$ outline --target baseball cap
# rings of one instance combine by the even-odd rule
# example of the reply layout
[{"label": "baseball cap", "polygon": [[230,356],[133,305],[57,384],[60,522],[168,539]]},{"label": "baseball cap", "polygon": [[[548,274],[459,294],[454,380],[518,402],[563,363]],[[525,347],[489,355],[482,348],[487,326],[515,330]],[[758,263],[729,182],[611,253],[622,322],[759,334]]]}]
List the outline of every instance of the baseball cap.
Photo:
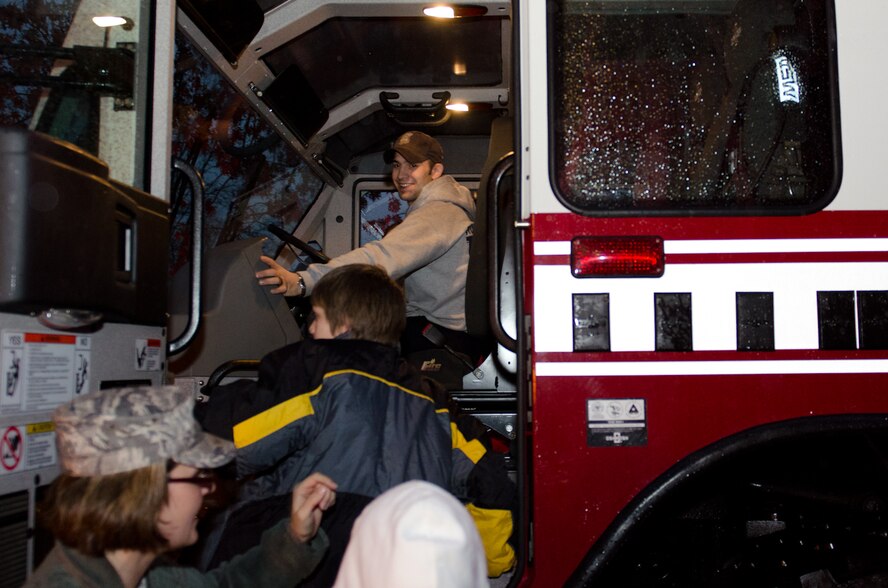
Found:
[{"label": "baseball cap", "polygon": [[444,159],[443,149],[438,141],[432,137],[424,133],[416,131],[410,131],[403,134],[393,143],[392,147],[384,152],[384,162],[391,163],[394,159],[395,153],[398,153],[411,164],[417,164],[429,159],[433,163],[443,163]]},{"label": "baseball cap", "polygon": [[215,468],[233,460],[235,449],[231,442],[204,432],[193,416],[194,396],[187,390],[176,386],[122,388],[96,391],[76,398],[58,407],[53,414],[60,465],[68,473],[75,476],[106,475],[130,471],[169,460],[197,468]]}]

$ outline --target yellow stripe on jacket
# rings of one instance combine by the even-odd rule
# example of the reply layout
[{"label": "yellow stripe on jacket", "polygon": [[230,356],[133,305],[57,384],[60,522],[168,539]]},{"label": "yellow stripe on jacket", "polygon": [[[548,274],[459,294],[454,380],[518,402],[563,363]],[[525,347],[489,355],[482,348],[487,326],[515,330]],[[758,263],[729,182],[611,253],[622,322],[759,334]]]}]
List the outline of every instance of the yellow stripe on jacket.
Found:
[{"label": "yellow stripe on jacket", "polygon": [[477,464],[487,451],[485,446],[479,440],[475,439],[468,442],[462,432],[458,429],[457,424],[451,421],[450,425],[451,431],[452,445],[453,449],[457,449],[467,456],[473,464]]},{"label": "yellow stripe on jacket", "polygon": [[[323,387],[323,383],[312,391],[293,397],[251,417],[233,426],[233,438],[235,446],[239,449],[250,445],[298,420],[314,414],[314,410],[311,403],[311,397],[318,395]],[[381,382],[387,386],[417,397],[433,402],[431,398],[427,396],[368,373],[356,370],[336,370],[323,375],[323,380],[344,374],[353,374]]]}]

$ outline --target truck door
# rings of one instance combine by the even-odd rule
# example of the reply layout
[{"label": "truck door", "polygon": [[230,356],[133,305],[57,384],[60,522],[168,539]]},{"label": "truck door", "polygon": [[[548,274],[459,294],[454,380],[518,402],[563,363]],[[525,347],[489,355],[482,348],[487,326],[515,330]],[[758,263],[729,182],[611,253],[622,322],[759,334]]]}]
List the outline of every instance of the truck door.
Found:
[{"label": "truck door", "polygon": [[[570,581],[600,585],[702,585],[761,585],[777,576],[755,576],[749,569],[779,569],[798,580],[806,574],[836,572],[821,560],[806,566],[782,552],[769,550],[767,567],[753,555],[751,528],[769,503],[751,488],[782,488],[783,504],[802,518],[825,511],[786,496],[830,494],[817,482],[782,485],[784,479],[820,470],[803,447],[824,448],[823,462],[838,470],[845,456],[879,455],[884,446],[888,290],[888,216],[884,202],[872,197],[873,171],[841,155],[882,150],[885,117],[871,110],[865,116],[851,109],[864,106],[855,93],[877,82],[865,64],[875,53],[853,42],[878,15],[852,16],[849,2],[816,1],[584,2],[561,0],[544,3],[524,2],[521,17],[521,220],[527,223],[523,247],[524,303],[529,320],[533,558],[533,575],[548,585]],[[871,491],[883,497],[882,483],[853,476],[833,498]],[[807,546],[813,542],[782,509],[773,510],[784,531]],[[853,443],[849,431],[860,426],[877,451],[873,455]],[[706,473],[736,457],[722,478]],[[728,487],[749,489],[750,494],[728,498]],[[633,530],[644,528],[647,541],[633,539]],[[706,523],[680,534],[691,520]]]}]

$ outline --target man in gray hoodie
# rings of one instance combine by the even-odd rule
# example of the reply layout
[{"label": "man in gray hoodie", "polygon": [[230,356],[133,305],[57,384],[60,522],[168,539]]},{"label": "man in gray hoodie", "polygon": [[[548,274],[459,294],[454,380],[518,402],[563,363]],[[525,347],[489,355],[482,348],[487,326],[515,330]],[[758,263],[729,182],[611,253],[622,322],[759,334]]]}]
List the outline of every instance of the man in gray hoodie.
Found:
[{"label": "man in gray hoodie", "polygon": [[478,365],[486,354],[485,343],[467,335],[464,300],[470,241],[475,215],[475,202],[469,190],[444,173],[444,153],[439,142],[425,133],[410,131],[400,136],[384,154],[385,161],[392,165],[391,178],[402,199],[409,204],[405,219],[380,239],[332,259],[326,264],[312,264],[304,271],[290,272],[265,255],[259,258],[270,267],[255,274],[260,284],[273,287],[271,292],[292,296],[308,296],[320,277],[336,267],[357,263],[382,266],[394,280],[403,280],[406,295],[408,324],[402,343],[403,354],[438,346],[422,335],[430,328],[436,328],[450,347],[465,354],[471,363]]}]

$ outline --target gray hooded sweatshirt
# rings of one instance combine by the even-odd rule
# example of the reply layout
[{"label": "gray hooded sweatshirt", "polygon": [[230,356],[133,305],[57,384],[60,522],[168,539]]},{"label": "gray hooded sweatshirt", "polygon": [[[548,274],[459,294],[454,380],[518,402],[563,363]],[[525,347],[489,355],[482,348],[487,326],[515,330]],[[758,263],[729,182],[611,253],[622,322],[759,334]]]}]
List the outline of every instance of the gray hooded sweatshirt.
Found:
[{"label": "gray hooded sweatshirt", "polygon": [[407,303],[407,316],[423,316],[432,322],[449,329],[465,331],[466,327],[464,299],[470,240],[475,216],[475,204],[470,191],[447,174],[425,186],[417,199],[410,203],[405,219],[392,229],[381,239],[334,258],[326,264],[312,264],[304,271],[300,272],[309,295],[319,279],[330,270],[343,265],[362,263],[382,266],[395,281],[403,278]]}]

